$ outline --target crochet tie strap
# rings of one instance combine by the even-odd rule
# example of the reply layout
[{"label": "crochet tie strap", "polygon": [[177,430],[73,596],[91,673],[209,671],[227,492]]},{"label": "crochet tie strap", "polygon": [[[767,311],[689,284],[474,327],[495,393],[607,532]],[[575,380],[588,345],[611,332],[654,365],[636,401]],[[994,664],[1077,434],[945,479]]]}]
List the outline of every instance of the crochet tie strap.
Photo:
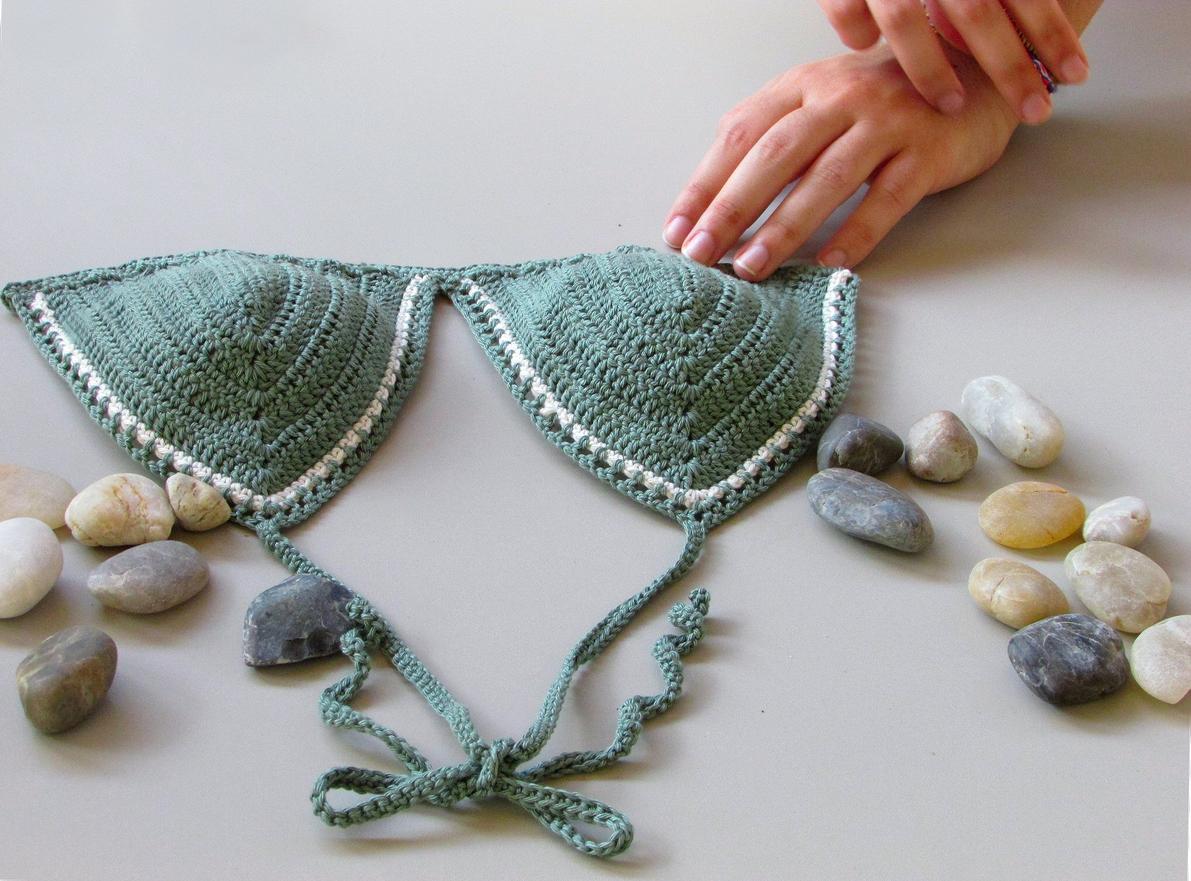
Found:
[{"label": "crochet tie strap", "polygon": [[[422,803],[446,808],[464,799],[479,800],[498,797],[516,804],[581,853],[602,857],[617,855],[631,845],[633,828],[626,815],[600,801],[541,782],[547,779],[596,771],[629,754],[645,722],[669,708],[681,693],[684,672],[681,659],[702,639],[709,602],[709,592],[699,587],[671,608],[668,619],[678,632],[658,637],[651,651],[665,682],[661,691],[652,695],[633,695],[621,703],[613,739],[604,749],[567,752],[524,769],[520,767],[537,756],[555,731],[568,690],[578,669],[598,656],[656,594],[681,577],[694,564],[706,540],[706,526],[693,519],[684,522],[686,542],[678,561],[646,587],[614,608],[571,649],[543,702],[538,717],[521,738],[481,739],[468,711],[428,669],[368,601],[357,595],[347,606],[347,615],[357,625],[341,637],[341,650],[353,663],[353,671],[323,691],[319,704],[323,720],[329,725],[365,733],[381,741],[405,769],[405,774],[351,767],[334,768],[318,778],[311,794],[315,813],[331,826],[348,826],[395,814]],[[454,765],[432,768],[422,754],[400,735],[349,706],[371,672],[373,651],[381,653],[449,725],[468,758]],[[270,549],[293,570],[322,573],[273,526],[258,529]],[[327,796],[336,789],[372,797],[341,810],[330,805]],[[597,841],[578,831],[578,822],[606,828],[608,835]]]}]

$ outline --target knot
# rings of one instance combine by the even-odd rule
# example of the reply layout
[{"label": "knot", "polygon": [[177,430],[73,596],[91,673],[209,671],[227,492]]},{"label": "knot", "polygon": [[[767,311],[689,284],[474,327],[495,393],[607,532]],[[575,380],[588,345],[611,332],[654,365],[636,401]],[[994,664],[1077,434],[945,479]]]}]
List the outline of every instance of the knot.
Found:
[{"label": "knot", "polygon": [[479,760],[480,766],[472,780],[470,797],[478,800],[490,797],[494,794],[499,776],[507,770],[512,771],[512,767],[506,770],[505,765],[515,743],[511,738],[500,738],[494,741],[482,743],[478,748],[474,757]]}]

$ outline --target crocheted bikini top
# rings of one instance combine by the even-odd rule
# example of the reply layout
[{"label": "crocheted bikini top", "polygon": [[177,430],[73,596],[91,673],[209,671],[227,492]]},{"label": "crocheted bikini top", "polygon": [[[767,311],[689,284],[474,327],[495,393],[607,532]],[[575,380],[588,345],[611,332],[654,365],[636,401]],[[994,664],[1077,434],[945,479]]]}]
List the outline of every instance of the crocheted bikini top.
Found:
[{"label": "crocheted bikini top", "polygon": [[[149,259],[4,286],[0,296],[96,421],[133,457],[157,475],[184,472],[220,490],[232,507],[234,521],[254,531],[290,570],[330,577],[288,541],[283,530],[310,517],[358,473],[388,431],[421,368],[436,294],[449,296],[517,401],[547,440],[594,476],[684,528],[686,543],[674,565],[590,628],[568,653],[534,721],[520,738],[483,739],[466,709],[426,667],[371,603],[357,592],[346,609],[354,625],[340,642],[354,669],[320,695],[324,722],[377,737],[403,766],[398,773],[341,767],[320,776],[312,793],[316,814],[339,827],[391,814],[417,804],[441,805],[496,796],[514,802],[580,851],[601,857],[621,853],[632,841],[632,827],[619,810],[546,782],[555,777],[594,772],[630,753],[644,722],[666,710],[681,693],[683,656],[702,638],[709,597],[700,587],[669,611],[676,632],[659,637],[652,650],[664,683],[659,693],[625,699],[609,746],[535,761],[551,736],[576,671],[600,654],[649,600],[685,573],[698,557],[709,531],[767,489],[803,454],[833,416],[851,379],[856,278],[850,271],[790,265],[759,284],[641,246],[625,245],[611,251],[513,264],[480,264],[457,268],[367,265],[220,250]],[[467,755],[465,762],[434,768],[408,740],[349,706],[370,672],[372,653],[382,653],[447,723]],[[369,797],[349,808],[335,808],[327,795],[338,788]],[[579,829],[580,822],[606,829],[597,840]]]}]

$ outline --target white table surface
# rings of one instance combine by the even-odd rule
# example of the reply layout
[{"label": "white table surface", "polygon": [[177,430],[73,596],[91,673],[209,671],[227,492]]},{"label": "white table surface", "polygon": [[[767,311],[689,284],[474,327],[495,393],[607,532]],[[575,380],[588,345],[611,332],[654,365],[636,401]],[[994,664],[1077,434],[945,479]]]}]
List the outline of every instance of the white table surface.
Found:
[{"label": "white table surface", "polygon": [[[977,470],[957,486],[925,486],[893,473],[933,515],[938,541],[920,557],[887,552],[834,533],[807,508],[808,461],[714,535],[701,562],[578,683],[553,748],[602,745],[622,697],[658,685],[648,650],[669,604],[699,583],[713,593],[708,638],[689,659],[686,694],[619,768],[566,784],[626,811],[638,836],[628,854],[604,864],[577,855],[508,803],[420,809],[346,832],[322,825],[307,800],[315,776],[338,763],[389,768],[379,748],[318,721],[317,693],[346,667],[339,658],[263,673],[241,663],[240,628],[246,603],[286,573],[244,529],[184,537],[211,560],[212,586],[193,601],[160,616],[136,617],[102,609],[83,589],[87,570],[107,555],[61,533],[67,566],[56,590],[26,617],[0,622],[0,667],[10,671],[0,710],[0,878],[454,878],[1177,879],[1187,872],[1188,708],[1153,701],[1134,685],[1104,702],[1059,711],[1029,694],[1004,653],[1010,631],[975,608],[964,587],[972,563],[1000,552],[977,529],[976,505],[991,489],[1020,478],[1053,479],[1095,504],[1126,493],[1149,499],[1156,525],[1144,547],[1175,579],[1170,614],[1191,613],[1191,467],[1188,463],[1191,305],[1191,73],[1184,60],[1191,5],[1110,2],[1087,34],[1091,83],[1061,91],[1052,123],[1017,135],[1002,163],[975,183],[923,203],[862,267],[858,368],[848,407],[903,431],[928,410],[955,407],[966,380],[992,371],[1015,377],[1058,410],[1070,435],[1061,461],[1037,474],[1014,467],[985,445]],[[0,278],[13,280],[209,246],[418,265],[504,262],[659,241],[664,212],[708,143],[719,114],[782,69],[838,50],[813,2],[235,2],[7,0],[0,40]],[[309,554],[378,604],[494,737],[523,731],[570,643],[608,608],[661,572],[680,549],[678,529],[583,473],[535,432],[446,300],[437,305],[424,375],[394,429],[363,474],[294,537]],[[15,318],[0,315],[0,459],[58,471],[79,487],[109,472],[136,469],[35,353]],[[106,628],[121,647],[116,685],[95,717],[64,736],[42,737],[23,720],[10,672],[30,648],[59,628],[86,622]],[[455,759],[448,732],[393,672],[378,668],[363,704],[439,761]],[[1060,562],[1075,540],[1024,557],[1065,586]]]}]

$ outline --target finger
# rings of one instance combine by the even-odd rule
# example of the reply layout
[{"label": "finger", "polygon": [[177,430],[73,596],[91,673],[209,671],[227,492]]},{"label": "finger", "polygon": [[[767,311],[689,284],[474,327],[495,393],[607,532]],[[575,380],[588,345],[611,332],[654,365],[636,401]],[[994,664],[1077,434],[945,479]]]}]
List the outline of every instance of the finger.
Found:
[{"label": "finger", "polygon": [[706,264],[717,262],[759,216],[788,183],[796,178],[831,144],[847,129],[848,119],[840,112],[829,114],[808,109],[800,109],[786,115],[758,140],[698,220],[691,234],[683,244],[683,253],[691,259]]},{"label": "finger", "polygon": [[1005,4],[1014,20],[1043,62],[1050,70],[1058,73],[1064,83],[1079,83],[1085,81],[1088,75],[1087,57],[1080,42],[1078,35],[1056,0],[1005,0]]},{"label": "finger", "polygon": [[916,89],[926,100],[942,112],[949,114],[959,113],[963,106],[963,87],[945,55],[937,37],[931,28],[920,0],[879,0],[870,4],[874,17],[901,67]]},{"label": "finger", "polygon": [[837,208],[853,194],[887,156],[886,147],[864,126],[857,125],[850,129],[819,156],[794,188],[734,259],[734,268],[741,277],[758,280],[768,276],[774,269],[794,253],[831,214]]},{"label": "finger", "polygon": [[885,164],[873,179],[866,194],[857,207],[821,250],[818,259],[823,265],[852,267],[865,258],[903,216],[927,195],[931,187],[931,177],[915,158],[906,153],[901,153]]},{"label": "finger", "polygon": [[716,137],[669,211],[663,227],[663,238],[670,247],[678,248],[688,236],[696,219],[700,217],[746,154],[776,121],[800,105],[802,95],[795,89],[783,89],[779,94],[759,93],[739,104],[722,117],[717,126]]},{"label": "finger", "polygon": [[880,31],[870,12],[866,0],[818,0],[820,7],[845,45],[855,50],[867,49],[877,42],[880,37]]},{"label": "finger", "polygon": [[1051,102],[1041,79],[1008,16],[998,0],[939,0],[951,22],[962,35],[973,56],[1020,119],[1029,124],[1039,124],[1050,117]]}]

